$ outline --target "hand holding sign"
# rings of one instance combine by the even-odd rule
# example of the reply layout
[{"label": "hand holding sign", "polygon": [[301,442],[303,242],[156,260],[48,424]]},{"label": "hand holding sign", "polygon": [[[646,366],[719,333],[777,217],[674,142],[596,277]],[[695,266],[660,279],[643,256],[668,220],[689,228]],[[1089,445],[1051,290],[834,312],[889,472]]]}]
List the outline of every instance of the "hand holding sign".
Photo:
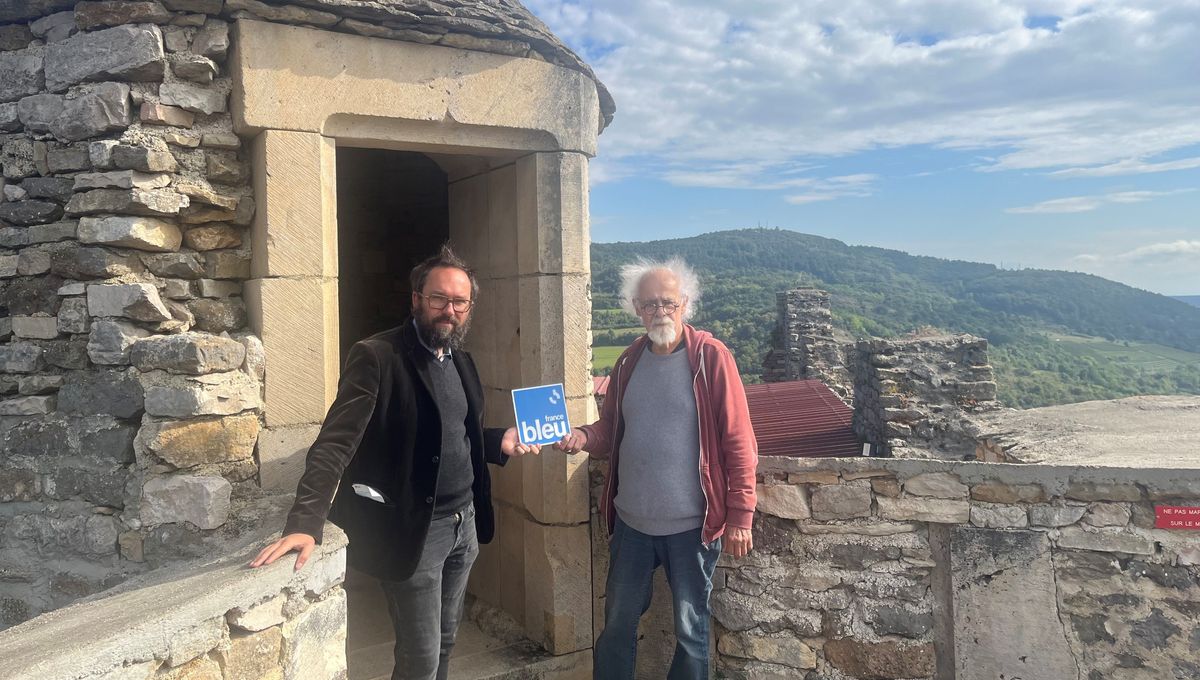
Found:
[{"label": "hand holding sign", "polygon": [[513,390],[512,395],[516,420],[516,429],[520,443],[527,446],[552,444],[557,442],[571,432],[562,383]]}]

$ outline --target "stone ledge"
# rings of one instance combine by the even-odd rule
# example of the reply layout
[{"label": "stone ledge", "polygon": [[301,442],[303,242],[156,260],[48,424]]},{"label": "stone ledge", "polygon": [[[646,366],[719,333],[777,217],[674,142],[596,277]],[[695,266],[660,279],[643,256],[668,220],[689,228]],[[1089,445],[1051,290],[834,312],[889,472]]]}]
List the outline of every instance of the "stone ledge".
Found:
[{"label": "stone ledge", "polygon": [[[0,632],[0,655],[6,662],[0,669],[0,680],[43,680],[47,678],[74,678],[153,658],[167,659],[174,641],[201,622],[220,617],[237,608],[244,610],[287,591],[301,595],[313,585],[312,575],[332,569],[343,569],[347,540],[343,532],[331,524],[325,528],[324,541],[301,572],[293,572],[293,557],[287,556],[270,566],[251,571],[246,564],[280,529],[289,498],[277,497],[264,500],[271,509],[256,515],[256,529],[228,542],[222,555],[219,548],[210,553],[218,556],[164,568],[133,579],[108,591]],[[69,651],[60,644],[62,640],[76,641]]]}]

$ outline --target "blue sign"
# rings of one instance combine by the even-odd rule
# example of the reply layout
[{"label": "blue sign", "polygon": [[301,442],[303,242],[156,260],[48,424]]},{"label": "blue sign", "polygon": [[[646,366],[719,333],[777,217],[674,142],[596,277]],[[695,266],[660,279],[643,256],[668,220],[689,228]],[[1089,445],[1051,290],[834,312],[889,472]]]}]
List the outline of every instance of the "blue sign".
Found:
[{"label": "blue sign", "polygon": [[518,436],[521,443],[527,445],[543,445],[555,443],[571,432],[562,383],[534,387],[515,389],[512,393]]}]

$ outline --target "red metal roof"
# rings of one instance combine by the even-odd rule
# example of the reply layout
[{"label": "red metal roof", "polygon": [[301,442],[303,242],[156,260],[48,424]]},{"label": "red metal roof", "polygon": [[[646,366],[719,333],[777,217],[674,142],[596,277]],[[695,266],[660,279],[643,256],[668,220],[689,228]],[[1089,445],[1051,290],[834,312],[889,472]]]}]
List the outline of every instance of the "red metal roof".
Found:
[{"label": "red metal roof", "polygon": [[594,395],[602,397],[606,395],[609,380],[609,376],[593,376],[593,391]]},{"label": "red metal roof", "polygon": [[852,411],[821,380],[811,379],[784,382],[747,385],[745,389],[751,418],[761,456],[823,457],[862,456],[863,444],[854,433],[852,427]]}]

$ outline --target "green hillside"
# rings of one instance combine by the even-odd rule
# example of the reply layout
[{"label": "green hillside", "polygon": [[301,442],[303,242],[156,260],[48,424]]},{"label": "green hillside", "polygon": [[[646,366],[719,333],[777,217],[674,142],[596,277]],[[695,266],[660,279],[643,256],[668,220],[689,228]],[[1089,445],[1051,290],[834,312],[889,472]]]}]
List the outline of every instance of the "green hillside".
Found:
[{"label": "green hillside", "polygon": [[[619,266],[640,255],[656,258],[681,255],[700,272],[705,291],[694,322],[713,331],[730,345],[747,380],[756,380],[775,322],[775,292],[813,285],[831,292],[835,325],[855,335],[895,336],[925,326],[977,334],[991,340],[1002,400],[1023,407],[1150,393],[1200,392],[1200,328],[1200,307],[1089,275],[1047,270],[1004,271],[991,265],[910,255],[899,251],[848,245],[836,240],[781,230],[756,229],[712,233],[690,238],[639,243],[592,244],[594,348],[624,346],[641,331],[635,320],[618,310]],[[597,372],[603,372],[603,360],[612,350],[597,351]]]}]

